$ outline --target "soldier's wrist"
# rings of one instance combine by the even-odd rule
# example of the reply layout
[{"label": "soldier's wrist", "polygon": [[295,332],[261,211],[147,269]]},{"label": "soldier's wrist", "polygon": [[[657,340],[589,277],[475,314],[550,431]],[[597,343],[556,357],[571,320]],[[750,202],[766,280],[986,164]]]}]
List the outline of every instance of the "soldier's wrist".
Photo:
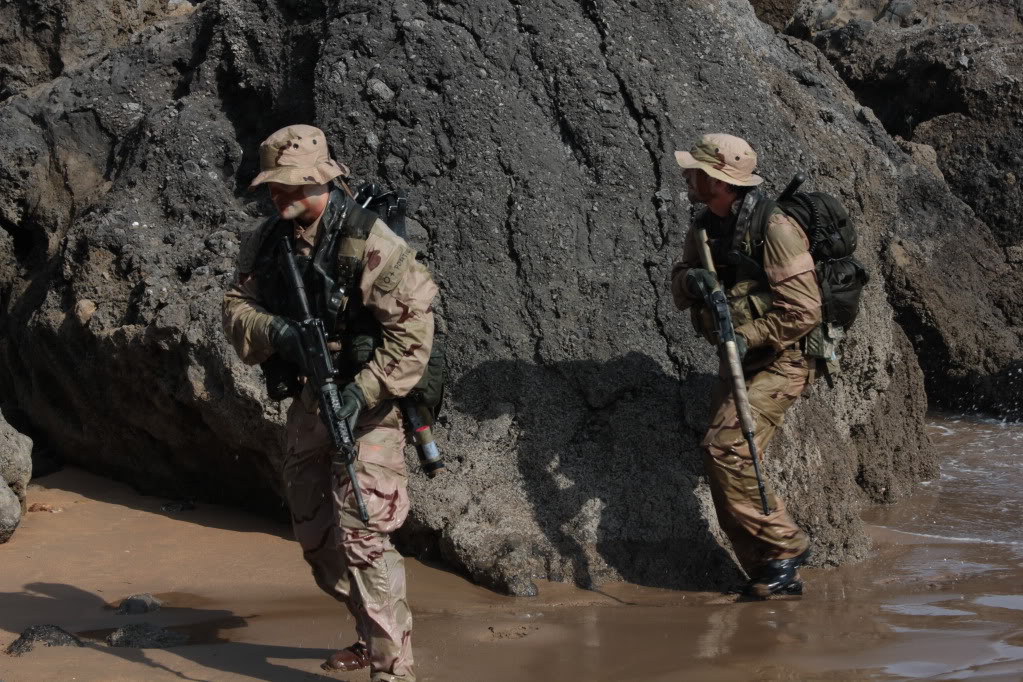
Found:
[{"label": "soldier's wrist", "polygon": [[383,386],[374,374],[367,368],[361,371],[355,378],[353,382],[357,388],[361,391],[364,402],[364,409],[373,409],[381,402],[383,394]]}]

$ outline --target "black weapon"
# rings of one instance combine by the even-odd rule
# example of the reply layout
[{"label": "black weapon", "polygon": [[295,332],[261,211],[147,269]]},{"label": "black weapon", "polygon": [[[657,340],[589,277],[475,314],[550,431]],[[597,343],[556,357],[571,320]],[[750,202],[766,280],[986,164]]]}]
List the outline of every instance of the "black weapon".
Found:
[{"label": "black weapon", "polygon": [[327,428],[335,453],[331,464],[338,468],[344,467],[351,483],[360,517],[365,523],[369,518],[354,469],[354,463],[357,457],[356,443],[349,424],[337,416],[341,403],[336,379],[336,372],[330,356],[323,321],[311,314],[303,280],[295,261],[294,252],[290,241],[286,235],[282,240],[282,263],[289,287],[300,318],[297,322],[301,337],[309,380],[318,391],[320,416]]},{"label": "black weapon", "polygon": [[806,177],[803,172],[799,171],[796,174],[788,184],[779,196],[777,201],[780,202],[789,199],[805,181]]}]

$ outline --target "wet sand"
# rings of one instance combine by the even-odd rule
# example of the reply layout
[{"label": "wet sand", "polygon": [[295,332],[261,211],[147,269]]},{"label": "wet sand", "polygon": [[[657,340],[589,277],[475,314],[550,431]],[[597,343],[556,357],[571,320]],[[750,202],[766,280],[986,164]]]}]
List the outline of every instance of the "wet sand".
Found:
[{"label": "wet sand", "polygon": [[[930,431],[950,463],[941,480],[923,486],[910,501],[865,513],[876,545],[871,561],[832,570],[806,570],[807,596],[741,604],[720,594],[668,591],[617,583],[593,592],[545,582],[537,599],[513,598],[494,594],[446,571],[409,560],[410,599],[416,621],[415,650],[419,679],[440,681],[599,680],[702,680],[1023,679],[1023,538],[1018,530],[1023,474],[1007,450],[1023,439],[1023,428],[936,417]],[[351,643],[353,626],[344,609],[316,589],[287,526],[209,504],[187,511],[163,511],[163,499],[139,496],[127,487],[70,468],[40,480],[30,491],[30,503],[50,504],[62,512],[30,512],[11,542],[0,549],[0,644],[4,649],[29,624],[55,624],[84,638],[87,648],[38,649],[18,659],[0,654],[0,679],[9,682],[64,680],[368,680],[367,671],[331,676],[320,674],[319,664],[331,649]],[[149,622],[190,634],[192,644],[163,650],[111,648],[101,641],[113,628],[132,622]],[[152,592],[166,603],[156,614],[117,616],[113,608],[124,596]]]}]

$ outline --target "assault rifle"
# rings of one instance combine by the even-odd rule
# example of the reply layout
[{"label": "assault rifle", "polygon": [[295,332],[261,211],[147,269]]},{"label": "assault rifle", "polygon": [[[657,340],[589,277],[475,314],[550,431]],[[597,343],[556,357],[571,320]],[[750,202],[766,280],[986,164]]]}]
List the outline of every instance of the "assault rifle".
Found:
[{"label": "assault rifle", "polygon": [[344,468],[349,478],[358,508],[359,515],[363,522],[368,522],[369,518],[354,469],[354,463],[357,457],[356,443],[350,426],[347,421],[338,417],[337,412],[340,407],[340,399],[336,376],[328,347],[323,321],[311,314],[303,280],[295,261],[294,252],[290,241],[286,235],[282,240],[281,258],[289,289],[300,319],[296,321],[300,332],[309,378],[318,392],[320,416],[327,428],[334,450],[331,465],[338,469]]},{"label": "assault rifle", "polygon": [[[727,366],[732,384],[732,390],[741,429],[748,446],[752,460],[764,516],[771,514],[767,500],[765,487],[759,465],[755,441],[754,425],[745,384],[745,379],[737,349],[735,333],[726,297],[720,283],[709,293],[701,282],[700,287],[702,296],[712,315],[718,340],[719,347]],[[700,258],[705,269],[717,275],[708,242],[705,228],[696,226],[696,239],[700,252]]]}]

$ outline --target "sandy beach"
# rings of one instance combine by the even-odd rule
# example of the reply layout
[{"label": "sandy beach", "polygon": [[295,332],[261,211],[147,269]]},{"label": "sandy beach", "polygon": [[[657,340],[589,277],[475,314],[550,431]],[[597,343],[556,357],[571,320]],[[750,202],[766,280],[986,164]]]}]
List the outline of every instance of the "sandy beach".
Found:
[{"label": "sandy beach", "polygon": [[[925,485],[909,501],[865,513],[876,548],[870,561],[837,569],[804,571],[809,587],[805,598],[743,603],[719,594],[670,591],[614,583],[593,592],[545,582],[537,599],[503,597],[444,570],[410,559],[410,597],[416,621],[415,654],[420,680],[698,680],[1023,679],[1023,556],[1016,542],[948,536],[939,519],[967,517],[978,509],[978,500],[949,489],[948,474],[943,481]],[[72,468],[34,483],[28,500],[54,509],[29,513],[12,541],[0,549],[0,644],[5,648],[30,624],[56,624],[84,639],[86,648],[40,648],[20,657],[0,656],[0,679],[9,682],[61,680],[366,680],[368,672],[328,677],[318,667],[330,650],[351,642],[353,625],[342,608],[317,590],[286,525],[205,503],[192,510],[164,510],[167,500],[140,496],[127,487]],[[166,649],[112,648],[102,641],[109,631],[130,622],[148,622],[190,635],[190,644]],[[984,426],[932,421],[932,438],[951,453],[967,451]],[[114,608],[125,596],[149,591],[165,602],[161,611],[143,615],[116,615]]]}]

